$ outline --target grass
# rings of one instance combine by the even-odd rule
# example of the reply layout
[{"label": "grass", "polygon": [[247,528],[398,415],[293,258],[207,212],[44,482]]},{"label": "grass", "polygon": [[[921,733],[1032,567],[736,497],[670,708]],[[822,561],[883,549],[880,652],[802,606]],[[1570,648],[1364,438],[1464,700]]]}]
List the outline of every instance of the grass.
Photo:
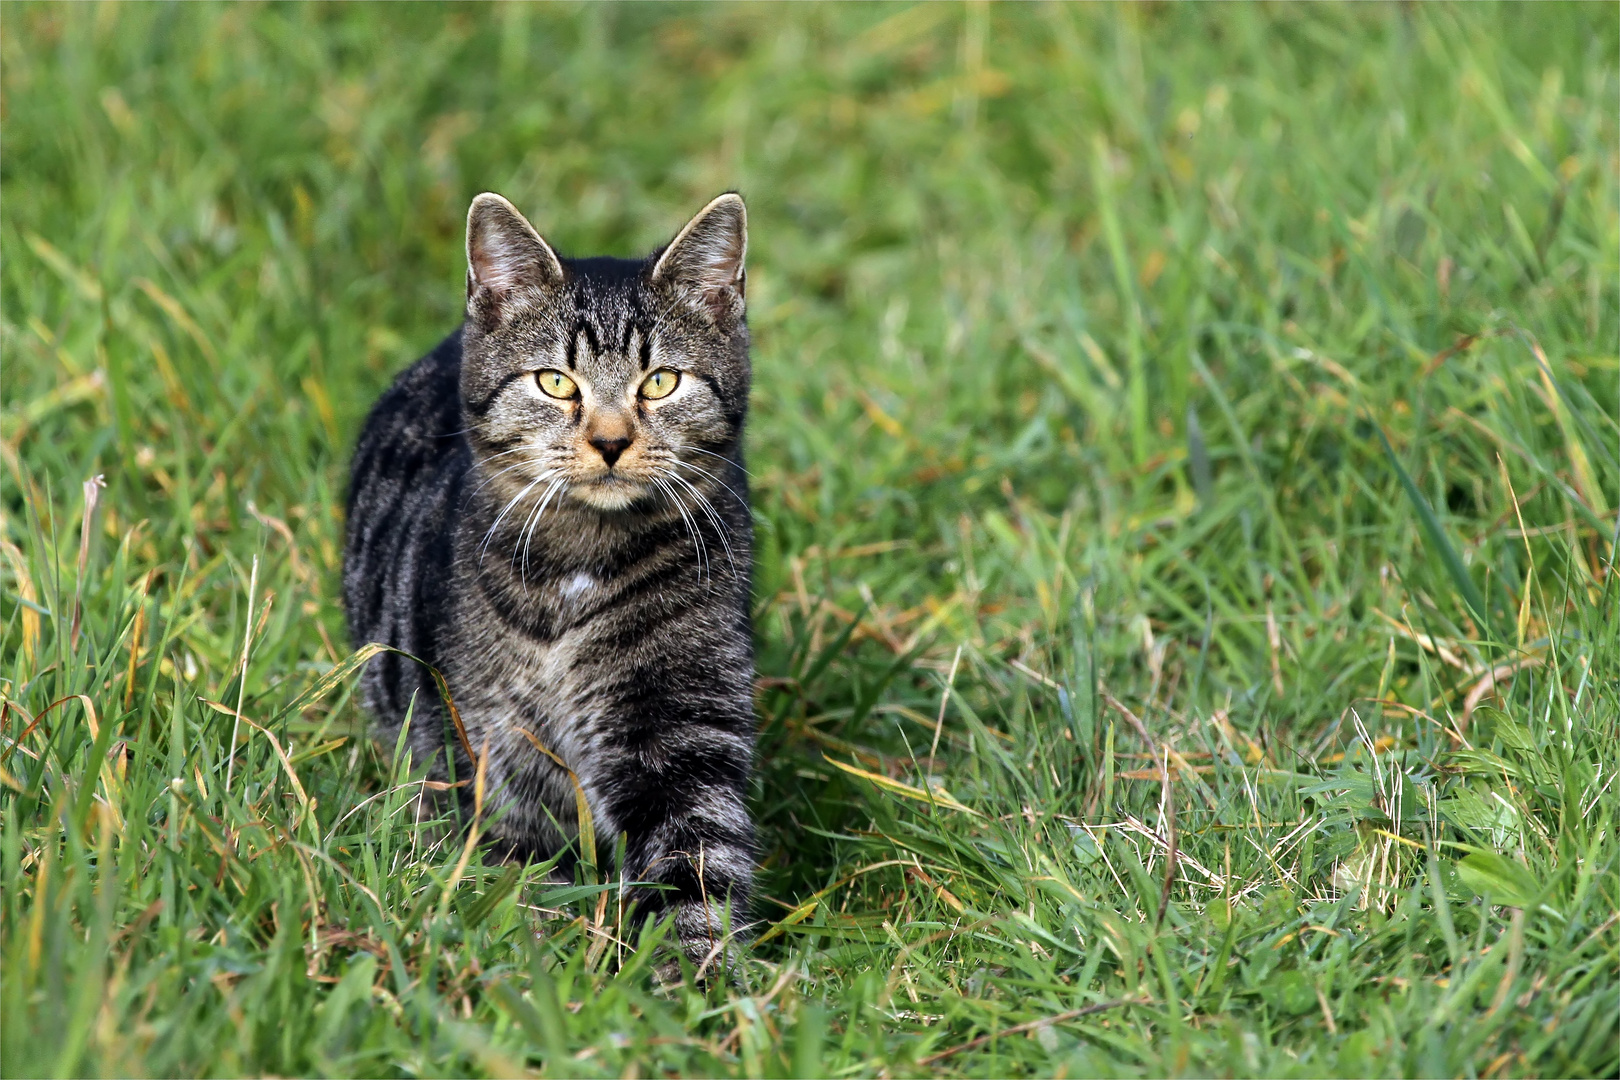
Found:
[{"label": "grass", "polygon": [[[0,9],[4,519],[0,750],[0,1073],[27,1074],[1615,1075],[1620,1004],[1620,588],[1614,570],[1620,485],[1619,19],[1613,6],[716,7],[6,6]],[[658,989],[648,946],[587,873],[570,888],[417,830],[408,762],[366,738],[336,591],[346,454],[375,393],[458,320],[464,207],[478,190],[503,191],[565,252],[643,252],[728,186],[750,198],[760,751],[756,800],[766,848],[755,959],[740,986]]]}]

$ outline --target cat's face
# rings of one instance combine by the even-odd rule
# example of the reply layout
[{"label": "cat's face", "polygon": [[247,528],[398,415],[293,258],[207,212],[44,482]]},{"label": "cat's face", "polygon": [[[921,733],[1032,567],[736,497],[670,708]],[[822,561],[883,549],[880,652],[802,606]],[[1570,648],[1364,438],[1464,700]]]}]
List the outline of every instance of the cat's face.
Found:
[{"label": "cat's face", "polygon": [[508,201],[487,193],[473,202],[468,225],[468,320],[463,332],[462,399],[468,434],[487,483],[501,501],[566,500],[610,513],[656,499],[688,503],[685,492],[708,487],[720,464],[712,455],[724,452],[740,435],[750,385],[744,303],[745,210],[740,196],[724,194],[699,213],[664,251],[642,261],[610,259],[561,260]]}]

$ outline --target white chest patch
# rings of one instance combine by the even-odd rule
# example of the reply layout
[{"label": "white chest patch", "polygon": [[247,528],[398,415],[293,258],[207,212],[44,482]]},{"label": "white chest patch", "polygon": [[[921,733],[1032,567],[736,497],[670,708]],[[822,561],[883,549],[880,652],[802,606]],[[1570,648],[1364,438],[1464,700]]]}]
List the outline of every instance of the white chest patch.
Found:
[{"label": "white chest patch", "polygon": [[583,572],[579,572],[560,586],[560,593],[563,598],[570,601],[577,600],[596,588],[597,583],[591,576]]}]

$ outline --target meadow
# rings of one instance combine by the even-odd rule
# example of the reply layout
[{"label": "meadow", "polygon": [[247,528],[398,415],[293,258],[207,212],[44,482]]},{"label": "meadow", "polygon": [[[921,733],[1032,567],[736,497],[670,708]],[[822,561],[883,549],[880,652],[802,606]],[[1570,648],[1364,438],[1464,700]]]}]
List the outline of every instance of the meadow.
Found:
[{"label": "meadow", "polygon": [[[0,1074],[24,1075],[1317,1075],[1614,1076],[1620,1069],[1620,523],[1620,10],[1613,5],[1007,6],[0,5],[0,506]],[[748,198],[755,391],[748,448],[757,526],[758,813],[765,850],[750,960],[736,980],[662,986],[653,975],[659,933],[620,920],[605,836],[569,886],[414,821],[420,770],[367,735],[337,589],[347,455],[374,395],[461,318],[465,208],[479,190],[503,192],[565,253],[645,254],[720,190]]]}]

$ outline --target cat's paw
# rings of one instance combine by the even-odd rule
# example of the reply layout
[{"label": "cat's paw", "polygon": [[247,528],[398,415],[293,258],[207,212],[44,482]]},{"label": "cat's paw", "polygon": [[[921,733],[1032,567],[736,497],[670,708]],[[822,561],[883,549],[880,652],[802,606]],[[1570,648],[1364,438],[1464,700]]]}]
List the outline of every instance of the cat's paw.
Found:
[{"label": "cat's paw", "polygon": [[735,942],[725,942],[707,950],[680,951],[678,955],[670,955],[652,968],[658,987],[666,991],[672,991],[688,985],[701,989],[718,985],[730,986],[739,989],[746,989],[747,952],[745,947]]},{"label": "cat's paw", "polygon": [[722,983],[738,986],[742,984],[747,962],[747,925],[734,926],[724,912],[713,904],[687,903],[676,908],[670,924],[670,936],[663,948],[671,954],[653,968],[659,982],[665,988],[673,988],[689,981],[700,987]]}]

